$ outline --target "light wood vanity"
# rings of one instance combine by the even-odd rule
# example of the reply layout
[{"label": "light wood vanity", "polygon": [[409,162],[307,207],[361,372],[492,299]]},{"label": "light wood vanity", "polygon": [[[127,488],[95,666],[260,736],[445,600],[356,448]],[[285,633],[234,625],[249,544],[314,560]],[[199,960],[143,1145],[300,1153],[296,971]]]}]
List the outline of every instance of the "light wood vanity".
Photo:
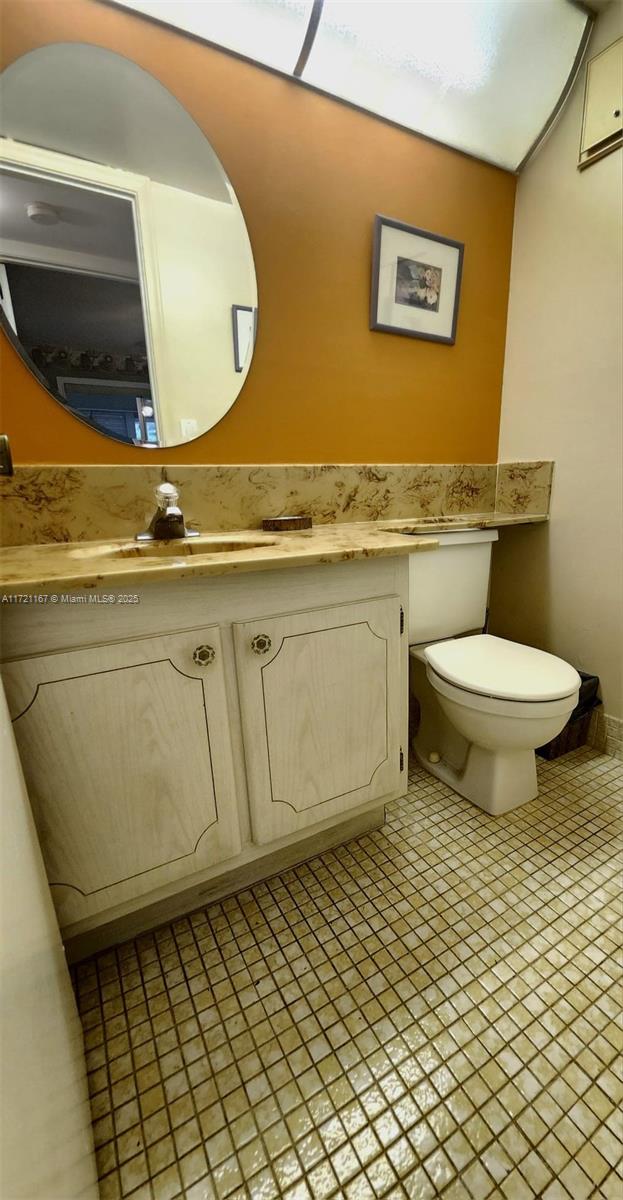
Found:
[{"label": "light wood vanity", "polygon": [[[407,552],[418,549],[418,541],[387,532],[385,549],[362,552],[361,560],[290,568],[291,539],[280,570],[191,575],[150,578],[148,569],[93,585],[45,589],[59,599],[3,604],[3,680],[59,921],[73,957],[193,908],[383,823],[384,804],[405,790],[407,745]],[[71,548],[40,547],[59,556]]]}]

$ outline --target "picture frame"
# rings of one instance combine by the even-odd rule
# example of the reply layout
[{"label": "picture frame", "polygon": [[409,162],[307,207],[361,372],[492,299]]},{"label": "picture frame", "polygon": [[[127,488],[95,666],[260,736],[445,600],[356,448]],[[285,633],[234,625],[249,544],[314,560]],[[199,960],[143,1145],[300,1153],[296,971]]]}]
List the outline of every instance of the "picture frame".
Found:
[{"label": "picture frame", "polygon": [[453,345],[456,338],[464,249],[463,243],[382,215],[376,214],[374,224],[370,320],[371,330]]},{"label": "picture frame", "polygon": [[255,342],[257,330],[257,309],[250,306],[232,304],[232,328],[233,338],[234,368],[236,373],[242,373],[249,362]]}]

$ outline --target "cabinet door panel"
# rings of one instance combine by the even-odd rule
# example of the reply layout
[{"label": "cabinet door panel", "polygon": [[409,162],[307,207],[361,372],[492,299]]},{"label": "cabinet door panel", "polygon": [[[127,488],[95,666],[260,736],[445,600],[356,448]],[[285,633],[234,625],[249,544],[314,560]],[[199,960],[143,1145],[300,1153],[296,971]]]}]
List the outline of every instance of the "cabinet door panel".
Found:
[{"label": "cabinet door panel", "polygon": [[[3,673],[17,740],[50,881],[63,923],[76,920],[190,874],[238,852],[239,845],[219,630],[213,627],[187,633],[32,659],[6,665]],[[199,645],[205,647],[196,662],[192,656]]]},{"label": "cabinet door panel", "polygon": [[396,790],[400,779],[400,605],[397,596],[235,625],[234,631],[254,840],[263,843],[357,807]]},{"label": "cabinet door panel", "polygon": [[581,149],[582,153],[589,152],[608,139],[621,134],[622,125],[623,37],[590,60],[587,67]]}]

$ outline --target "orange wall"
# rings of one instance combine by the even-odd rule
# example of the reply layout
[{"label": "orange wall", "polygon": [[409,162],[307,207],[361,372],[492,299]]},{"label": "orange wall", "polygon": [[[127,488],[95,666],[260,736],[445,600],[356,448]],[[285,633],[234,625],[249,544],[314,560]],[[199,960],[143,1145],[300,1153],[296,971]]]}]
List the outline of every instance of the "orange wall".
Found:
[{"label": "orange wall", "polygon": [[[514,176],[431,143],[133,15],[93,0],[5,0],[1,10],[4,65],[32,48],[56,41],[88,41],[123,53],[157,76],[197,120],[221,159],[241,202],[254,251],[260,298],[260,323],[256,352],[248,381],[233,408],[215,428],[186,447],[149,454],[149,462],[391,462],[496,461],[515,186]],[[466,242],[457,342],[453,347],[368,330],[372,222],[378,212]],[[9,433],[16,462],[146,462],[146,451],[109,441],[67,414],[33,378],[2,337],[2,429]]]}]

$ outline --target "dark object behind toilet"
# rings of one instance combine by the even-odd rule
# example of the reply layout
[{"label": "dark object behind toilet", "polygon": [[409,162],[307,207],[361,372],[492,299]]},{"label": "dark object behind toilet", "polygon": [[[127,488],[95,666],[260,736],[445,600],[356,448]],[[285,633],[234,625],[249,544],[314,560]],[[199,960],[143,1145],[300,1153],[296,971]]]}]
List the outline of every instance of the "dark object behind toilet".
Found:
[{"label": "dark object behind toilet", "polygon": [[597,694],[599,687],[599,677],[579,671],[582,682],[580,688],[578,702],[563,730],[553,739],[543,746],[537,748],[536,753],[541,757],[548,760],[555,759],[586,744],[588,737],[590,723],[593,712],[602,702]]}]

